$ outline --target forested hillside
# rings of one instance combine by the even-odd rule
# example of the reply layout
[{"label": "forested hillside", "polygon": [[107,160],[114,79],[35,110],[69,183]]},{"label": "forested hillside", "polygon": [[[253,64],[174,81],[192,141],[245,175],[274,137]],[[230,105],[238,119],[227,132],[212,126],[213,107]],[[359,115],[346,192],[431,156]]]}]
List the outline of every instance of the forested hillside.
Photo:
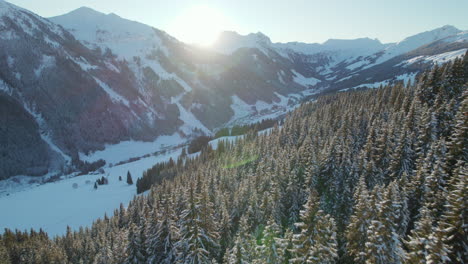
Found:
[{"label": "forested hillside", "polygon": [[114,215],[97,220],[93,226],[76,232],[69,230],[65,236],[52,239],[43,232],[6,231],[0,238],[0,263],[383,263],[465,263],[467,258],[467,185],[468,55],[421,75],[415,85],[406,87],[400,85],[372,90],[349,92],[320,97],[316,101],[305,104],[289,115],[281,127],[275,127],[269,135],[250,134],[233,144],[222,144],[215,150],[208,147],[197,158],[182,157],[164,171],[163,165],[147,172],[171,176],[156,185],[145,195],[137,196],[126,209],[123,205]]}]

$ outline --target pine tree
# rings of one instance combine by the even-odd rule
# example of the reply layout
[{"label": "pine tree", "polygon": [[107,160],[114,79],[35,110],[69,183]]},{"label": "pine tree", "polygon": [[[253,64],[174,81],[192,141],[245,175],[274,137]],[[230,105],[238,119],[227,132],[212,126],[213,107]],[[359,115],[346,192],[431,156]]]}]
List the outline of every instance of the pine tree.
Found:
[{"label": "pine tree", "polygon": [[134,224],[133,223],[130,227],[128,235],[127,257],[126,264],[135,264],[144,263],[146,259],[145,252],[145,246],[142,241],[140,236],[141,232],[140,228],[138,227]]},{"label": "pine tree", "polygon": [[416,222],[415,227],[411,232],[408,239],[405,243],[408,250],[406,254],[406,263],[412,264],[421,263],[447,263],[448,257],[446,257],[448,252],[446,247],[443,242],[440,232],[437,232],[433,224],[434,218],[431,211],[425,205],[421,210],[421,218]]},{"label": "pine tree", "polygon": [[300,233],[295,235],[293,239],[294,247],[293,252],[293,258],[291,259],[291,263],[305,263],[310,255],[310,251],[313,245],[312,237],[314,236],[315,231],[314,224],[315,226],[317,212],[319,211],[319,201],[316,192],[311,191],[307,202],[304,206],[304,210],[300,210],[300,218],[301,222],[296,223],[296,227],[300,229]]},{"label": "pine tree", "polygon": [[386,189],[381,201],[377,206],[377,216],[371,223],[367,231],[368,240],[365,244],[365,253],[366,263],[393,263],[397,264],[402,262],[404,255],[400,239],[397,233],[397,225],[396,221],[400,210],[398,203],[394,203],[392,200],[392,194],[395,189],[394,181]]},{"label": "pine tree", "polygon": [[95,258],[94,259],[93,263],[98,264],[104,264],[109,263],[112,261],[113,257],[113,252],[111,249],[110,243],[107,240],[104,234],[99,232],[98,236],[99,236],[98,240],[100,245]]},{"label": "pine tree", "polygon": [[438,232],[442,233],[444,242],[450,249],[449,257],[452,263],[462,263],[468,259],[468,225],[466,224],[467,216],[467,200],[468,188],[467,179],[468,175],[467,170],[467,166],[460,161],[459,163],[458,169],[455,170],[449,185],[451,189],[448,193],[446,198],[445,211],[443,214],[439,223],[440,228]]},{"label": "pine tree", "polygon": [[218,233],[220,238],[220,253],[219,260],[222,260],[226,251],[227,251],[232,240],[232,231],[231,233],[232,225],[232,221],[224,203],[222,203],[221,208],[221,215],[220,217],[221,221],[220,221]]},{"label": "pine tree", "polygon": [[364,177],[361,177],[358,184],[354,197],[355,197],[355,204],[351,218],[350,223],[347,228],[346,237],[348,242],[347,247],[348,254],[354,259],[355,263],[359,263],[361,264],[365,262],[365,245],[368,239],[367,234],[367,230],[375,216],[373,211],[371,207],[373,206],[370,202],[368,193],[367,188]]},{"label": "pine tree", "polygon": [[235,239],[233,247],[226,253],[224,262],[231,264],[244,264],[251,263],[255,254],[254,255],[255,247],[255,242],[250,236],[248,230],[249,231],[247,218],[244,215],[239,222],[239,230],[237,235]]},{"label": "pine tree", "polygon": [[415,155],[410,137],[409,134],[408,136],[409,131],[404,130],[398,139],[396,145],[396,149],[392,153],[390,159],[389,169],[391,176],[392,180],[398,179],[405,173],[407,175],[411,174],[414,169],[414,163]]},{"label": "pine tree", "polygon": [[0,264],[10,264],[10,258],[8,254],[7,250],[1,238],[2,238],[0,235]]},{"label": "pine tree", "polygon": [[324,211],[319,210],[316,215],[315,228],[314,226],[315,231],[312,237],[313,244],[310,249],[309,256],[306,263],[311,263],[330,264],[335,263],[338,256],[337,252],[338,246],[336,236],[336,228],[335,223],[333,218],[328,215],[325,215]]},{"label": "pine tree", "polygon": [[398,184],[398,189],[392,189],[392,199],[393,203],[398,203],[399,212],[398,215],[398,219],[396,220],[397,226],[397,234],[403,237],[406,235],[410,219],[410,213],[408,205],[408,191],[407,193],[408,178],[406,172],[404,172],[399,180],[397,180]]},{"label": "pine tree", "polygon": [[443,238],[443,233],[439,231],[436,230],[435,232],[431,233],[431,234],[428,239],[428,245],[426,246],[428,253],[426,257],[426,263],[431,264],[436,264],[451,263],[450,259],[448,255],[450,251],[446,244],[444,243]]},{"label": "pine tree", "polygon": [[127,184],[132,185],[133,185],[133,180],[131,175],[129,171],[127,173]]},{"label": "pine tree", "polygon": [[123,229],[125,230],[115,231],[117,232],[114,238],[112,239],[114,243],[112,247],[113,263],[124,263],[127,258],[126,252],[126,248],[128,244],[128,234],[127,230]]},{"label": "pine tree", "polygon": [[175,245],[180,235],[179,230],[175,222],[175,213],[172,208],[172,206],[168,200],[164,199],[163,203],[164,203],[159,219],[154,219],[152,223],[154,225],[149,233],[148,242],[149,263],[158,263],[165,264],[174,263],[176,256],[176,250]]},{"label": "pine tree", "polygon": [[446,194],[445,183],[448,176],[445,171],[442,167],[441,163],[444,162],[439,159],[437,159],[433,170],[430,175],[427,176],[424,183],[424,195],[423,200],[427,208],[432,211],[433,217],[438,218],[442,212],[443,208],[444,198]]},{"label": "pine tree", "polygon": [[292,230],[288,229],[287,229],[285,233],[283,238],[277,238],[276,240],[278,256],[278,263],[281,264],[289,264],[291,259],[292,259],[292,252],[294,248],[293,239],[293,234]]},{"label": "pine tree", "polygon": [[212,219],[212,214],[208,215],[203,215],[203,212],[209,211],[208,207],[212,206],[206,202],[200,194],[195,194],[193,188],[191,188],[187,202],[189,207],[182,212],[180,226],[181,240],[176,243],[180,253],[176,261],[182,263],[192,263],[196,264],[209,263],[216,255],[209,254],[212,252],[218,247],[217,240],[218,235],[213,222],[209,221],[204,222],[203,220]]},{"label": "pine tree", "polygon": [[279,238],[281,232],[280,228],[272,218],[270,218],[267,223],[265,227],[261,241],[261,245],[258,247],[259,255],[262,259],[256,259],[262,263],[266,263],[270,264],[279,263],[280,261],[277,242],[277,238]]},{"label": "pine tree", "polygon": [[455,126],[452,134],[448,143],[448,161],[447,159],[449,174],[459,160],[468,162],[468,148],[466,147],[468,144],[468,90],[465,85],[465,89],[462,95],[462,101],[456,115],[454,120]]}]

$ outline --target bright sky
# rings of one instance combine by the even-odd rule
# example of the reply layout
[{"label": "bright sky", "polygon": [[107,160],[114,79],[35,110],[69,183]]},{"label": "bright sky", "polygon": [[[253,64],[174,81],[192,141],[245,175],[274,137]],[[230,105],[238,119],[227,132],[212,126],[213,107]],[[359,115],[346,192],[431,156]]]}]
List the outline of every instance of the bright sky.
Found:
[{"label": "bright sky", "polygon": [[449,24],[463,30],[468,30],[468,0],[315,0],[152,0],[7,0],[12,3],[30,10],[44,17],[60,15],[85,5],[103,13],[114,13],[122,17],[141,22],[163,30],[184,42],[206,44],[215,40],[218,33],[223,30],[233,30],[243,34],[260,31],[270,37],[273,42],[299,41],[304,42],[323,42],[330,38],[338,38],[347,39],[363,37],[377,38],[385,43],[399,41],[408,36]]}]

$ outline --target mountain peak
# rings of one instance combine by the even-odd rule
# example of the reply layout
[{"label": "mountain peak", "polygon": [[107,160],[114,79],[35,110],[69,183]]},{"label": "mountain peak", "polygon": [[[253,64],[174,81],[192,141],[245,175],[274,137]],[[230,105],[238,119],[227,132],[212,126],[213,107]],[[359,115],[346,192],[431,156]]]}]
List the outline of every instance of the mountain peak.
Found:
[{"label": "mountain peak", "polygon": [[434,29],[430,31],[427,31],[433,33],[439,36],[442,35],[454,35],[459,33],[461,32],[463,32],[454,26],[452,25],[445,25],[439,28]]},{"label": "mountain peak", "polygon": [[261,32],[253,33],[246,35],[242,35],[234,31],[223,31],[219,36],[217,40],[212,47],[215,50],[222,53],[229,54],[233,53],[235,51],[240,48],[257,48],[261,49],[262,47],[271,45],[271,41],[270,38]]},{"label": "mountain peak", "polygon": [[251,33],[246,37],[256,38],[258,42],[267,43],[267,44],[271,44],[271,42],[270,38],[266,35],[259,31],[260,32],[255,33]]},{"label": "mountain peak", "polygon": [[449,30],[460,31],[459,29],[452,25],[445,25],[440,28],[438,29],[443,30]]},{"label": "mountain peak", "polygon": [[399,45],[407,43],[426,44],[450,36],[455,35],[461,32],[463,32],[462,31],[451,25],[446,25],[432,30],[431,30],[420,33],[406,38],[397,44],[399,44]]},{"label": "mountain peak", "polygon": [[91,17],[100,16],[104,16],[105,14],[95,10],[89,7],[83,6],[81,7],[69,12],[69,13],[60,16],[69,16],[80,17],[85,19]]}]

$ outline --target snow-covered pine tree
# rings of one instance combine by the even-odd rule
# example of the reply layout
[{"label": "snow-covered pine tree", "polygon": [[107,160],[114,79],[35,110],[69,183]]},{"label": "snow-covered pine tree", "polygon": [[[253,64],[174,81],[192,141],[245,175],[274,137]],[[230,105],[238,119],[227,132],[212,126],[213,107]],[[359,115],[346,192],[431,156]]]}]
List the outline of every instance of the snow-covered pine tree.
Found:
[{"label": "snow-covered pine tree", "polygon": [[271,264],[275,264],[280,262],[280,254],[278,251],[278,247],[276,239],[280,237],[281,230],[279,226],[271,216],[263,232],[263,236],[261,240],[261,245],[258,246],[257,250],[259,254],[260,259],[255,259],[260,263]]},{"label": "snow-covered pine tree", "polygon": [[439,157],[435,162],[434,168],[430,174],[426,177],[424,184],[424,195],[423,199],[424,203],[428,209],[432,211],[432,217],[439,218],[443,210],[444,197],[446,196],[446,191],[445,187],[448,176],[442,166],[443,161]]},{"label": "snow-covered pine tree", "polygon": [[294,249],[293,238],[293,234],[292,230],[288,229],[287,229],[285,233],[283,238],[276,238],[277,249],[278,255],[278,264],[289,264],[292,257],[292,250]]},{"label": "snow-covered pine tree", "polygon": [[145,263],[146,259],[145,253],[146,255],[145,245],[142,243],[140,235],[141,231],[139,227],[134,224],[133,223],[130,227],[128,235],[127,258],[125,262],[125,264],[136,264]]},{"label": "snow-covered pine tree", "polygon": [[219,239],[220,251],[219,258],[217,259],[222,260],[224,257],[224,255],[230,246],[232,239],[232,231],[231,233],[232,225],[232,221],[228,211],[224,203],[222,203],[221,208],[221,212],[220,221],[218,229]]},{"label": "snow-covered pine tree", "polygon": [[468,148],[466,147],[468,144],[468,88],[465,84],[465,89],[462,95],[462,100],[460,104],[459,108],[456,114],[454,122],[454,129],[449,141],[447,143],[448,148],[447,159],[447,165],[448,173],[450,174],[458,161],[468,162]]},{"label": "snow-covered pine tree", "polygon": [[347,248],[348,254],[353,258],[355,263],[359,264],[363,264],[365,261],[365,244],[367,241],[367,230],[375,216],[371,207],[373,206],[370,202],[366,184],[363,176],[361,176],[357,187],[354,196],[355,203],[352,216],[351,215],[350,223],[347,228],[346,233],[347,243],[348,241]]},{"label": "snow-covered pine tree", "polygon": [[365,244],[365,255],[366,263],[376,263],[380,264],[391,263],[397,264],[402,263],[404,255],[400,239],[397,233],[397,225],[395,222],[398,218],[399,208],[398,203],[394,203],[391,198],[394,187],[393,182],[385,189],[383,197],[377,206],[377,214],[376,219],[372,220],[367,232],[368,241]]},{"label": "snow-covered pine tree", "polygon": [[296,223],[296,227],[300,230],[300,234],[295,234],[293,238],[294,248],[292,251],[294,257],[289,261],[292,263],[305,263],[309,257],[311,248],[313,245],[312,236],[313,238],[315,230],[314,227],[317,213],[319,210],[319,200],[315,191],[311,191],[303,210],[300,211],[300,218],[301,222]]},{"label": "snow-covered pine tree", "polygon": [[468,226],[466,222],[467,218],[468,198],[467,199],[468,189],[467,179],[468,177],[468,173],[467,164],[463,165],[463,161],[459,161],[457,168],[454,172],[452,177],[449,183],[450,189],[446,197],[445,211],[442,216],[439,225],[438,232],[442,233],[444,242],[450,249],[449,258],[452,263],[462,263],[468,261]]},{"label": "snow-covered pine tree", "polygon": [[212,218],[212,214],[208,215],[203,215],[204,212],[212,211],[208,207],[212,206],[203,198],[207,196],[205,195],[196,194],[191,186],[187,200],[187,208],[182,213],[180,223],[180,239],[176,245],[179,254],[176,259],[176,263],[192,263],[196,264],[211,263],[212,259],[217,256],[215,254],[216,250],[219,246],[217,242],[218,236],[216,232],[216,226]]},{"label": "snow-covered pine tree", "polygon": [[[127,229],[123,229],[119,230],[115,229],[116,230],[116,234],[115,234],[113,246],[111,250],[112,250],[113,262],[116,263],[125,263],[125,261],[127,257],[126,252],[126,248],[128,244],[128,231]],[[82,255],[86,255],[88,254],[84,254]]]},{"label": "snow-covered pine tree", "polygon": [[415,157],[415,152],[414,152],[410,136],[408,136],[409,131],[403,129],[398,138],[396,144],[396,149],[391,153],[389,167],[390,177],[392,180],[399,179],[405,172],[407,176],[412,173],[414,169]]},{"label": "snow-covered pine tree", "polygon": [[443,242],[440,232],[437,232],[433,224],[434,220],[433,212],[424,205],[421,209],[421,215],[419,220],[415,223],[415,227],[411,232],[408,238],[405,242],[407,250],[406,255],[406,263],[412,264],[421,263],[447,263],[448,257],[446,257],[448,252],[446,247]]},{"label": "snow-covered pine tree", "polygon": [[153,221],[151,231],[148,237],[148,247],[149,263],[156,264],[156,263],[167,264],[174,262],[176,255],[175,243],[180,235],[179,230],[175,222],[174,215],[173,206],[170,200],[165,197],[162,202],[163,204],[160,213],[154,218],[157,218]]},{"label": "snow-covered pine tree", "polygon": [[306,263],[315,264],[331,264],[335,263],[338,256],[338,246],[336,236],[336,228],[334,220],[330,215],[326,215],[322,210],[319,210],[316,215],[315,225],[314,227],[315,231],[311,239],[313,242],[312,246],[310,249],[308,258]]},{"label": "snow-covered pine tree", "polygon": [[255,240],[251,238],[249,232],[248,233],[249,228],[247,218],[244,216],[242,216],[239,222],[239,230],[237,235],[233,246],[225,255],[224,262],[230,264],[247,264],[252,262],[254,256],[255,246]]},{"label": "snow-covered pine tree", "polygon": [[408,180],[407,173],[403,172],[402,176],[397,180],[398,184],[398,190],[394,190],[392,201],[399,203],[399,217],[397,220],[397,232],[401,237],[405,237],[408,227],[410,218],[410,214],[408,204],[408,195],[407,190]]}]

